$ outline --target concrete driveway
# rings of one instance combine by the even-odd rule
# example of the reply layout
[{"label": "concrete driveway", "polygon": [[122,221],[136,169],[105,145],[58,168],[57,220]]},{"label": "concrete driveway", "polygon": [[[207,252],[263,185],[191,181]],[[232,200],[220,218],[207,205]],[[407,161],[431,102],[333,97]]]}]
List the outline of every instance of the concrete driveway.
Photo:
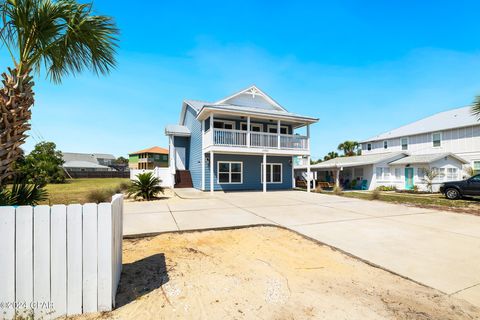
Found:
[{"label": "concrete driveway", "polygon": [[297,191],[284,191],[263,193],[257,192],[217,193],[213,195],[192,191],[183,192],[189,199],[176,198],[155,202],[125,203],[124,231],[125,235],[264,224],[280,225],[344,251],[376,265],[423,284],[438,289],[444,293],[465,299],[472,303],[480,306],[480,217],[469,215],[396,205],[377,201],[369,201]]}]

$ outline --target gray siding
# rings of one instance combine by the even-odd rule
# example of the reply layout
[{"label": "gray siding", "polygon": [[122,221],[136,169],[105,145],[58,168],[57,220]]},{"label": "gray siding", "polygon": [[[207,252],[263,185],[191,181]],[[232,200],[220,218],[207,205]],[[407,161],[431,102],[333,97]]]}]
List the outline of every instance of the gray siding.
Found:
[{"label": "gray siding", "polygon": [[185,126],[190,129],[191,133],[190,142],[190,146],[188,152],[188,167],[190,171],[194,188],[201,189],[201,164],[202,144],[202,140],[201,123],[196,119],[194,110],[189,106],[186,111],[184,123]]},{"label": "gray siding", "polygon": [[[261,164],[263,160],[263,156],[259,155],[244,155],[222,154],[214,154],[214,190],[262,190],[263,186],[261,182]],[[239,161],[243,162],[243,184],[217,184],[217,161]],[[285,156],[267,156],[267,163],[281,163],[283,172],[282,177],[282,183],[267,184],[267,190],[271,190],[292,189],[292,165],[290,162],[293,157]],[[210,190],[210,167],[208,163],[206,163],[205,174],[205,190]]]}]

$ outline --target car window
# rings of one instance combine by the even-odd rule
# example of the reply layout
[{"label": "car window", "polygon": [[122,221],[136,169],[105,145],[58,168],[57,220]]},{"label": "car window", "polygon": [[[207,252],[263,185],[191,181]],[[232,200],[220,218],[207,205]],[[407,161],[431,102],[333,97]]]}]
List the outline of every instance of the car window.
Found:
[{"label": "car window", "polygon": [[471,176],[470,181],[475,182],[480,182],[480,175],[477,175],[472,177]]}]

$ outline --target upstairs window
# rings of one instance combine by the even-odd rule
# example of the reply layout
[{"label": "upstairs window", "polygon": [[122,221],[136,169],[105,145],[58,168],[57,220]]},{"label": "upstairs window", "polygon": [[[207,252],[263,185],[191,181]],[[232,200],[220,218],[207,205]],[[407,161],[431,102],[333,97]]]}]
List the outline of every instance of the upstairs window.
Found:
[{"label": "upstairs window", "polygon": [[388,142],[386,139],[383,143],[383,148],[386,149],[388,148]]},{"label": "upstairs window", "polygon": [[214,121],[213,125],[215,129],[225,129],[230,130],[234,129],[235,126],[235,122],[231,121],[226,121],[214,120]]},{"label": "upstairs window", "polygon": [[437,132],[432,134],[432,139],[433,147],[441,147],[441,144],[442,136],[440,132]]},{"label": "upstairs window", "polygon": [[408,150],[408,138],[402,138],[401,141],[401,146],[402,150]]},{"label": "upstairs window", "polygon": [[370,151],[372,150],[372,145],[373,144],[369,143],[367,145],[367,150]]}]

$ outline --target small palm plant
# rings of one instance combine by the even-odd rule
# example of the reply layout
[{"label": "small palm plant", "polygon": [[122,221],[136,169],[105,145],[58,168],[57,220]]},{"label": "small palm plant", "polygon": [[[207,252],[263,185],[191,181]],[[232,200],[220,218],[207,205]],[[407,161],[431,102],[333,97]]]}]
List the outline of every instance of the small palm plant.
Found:
[{"label": "small palm plant", "polygon": [[132,181],[132,183],[128,191],[128,197],[133,196],[133,198],[141,198],[148,201],[154,199],[159,192],[163,193],[164,188],[160,186],[161,180],[153,175],[150,171],[145,173],[137,174],[137,180]]},{"label": "small palm plant", "polygon": [[433,191],[433,185],[435,178],[437,178],[439,174],[439,172],[438,171],[431,168],[424,168],[424,177],[423,179],[426,185],[429,192],[432,193]]},{"label": "small palm plant", "polygon": [[0,187],[0,206],[17,205],[36,205],[40,202],[48,199],[48,194],[46,190],[40,185],[36,184],[31,184],[27,183],[25,179],[16,179],[13,183],[12,188],[7,188],[3,186]]}]

